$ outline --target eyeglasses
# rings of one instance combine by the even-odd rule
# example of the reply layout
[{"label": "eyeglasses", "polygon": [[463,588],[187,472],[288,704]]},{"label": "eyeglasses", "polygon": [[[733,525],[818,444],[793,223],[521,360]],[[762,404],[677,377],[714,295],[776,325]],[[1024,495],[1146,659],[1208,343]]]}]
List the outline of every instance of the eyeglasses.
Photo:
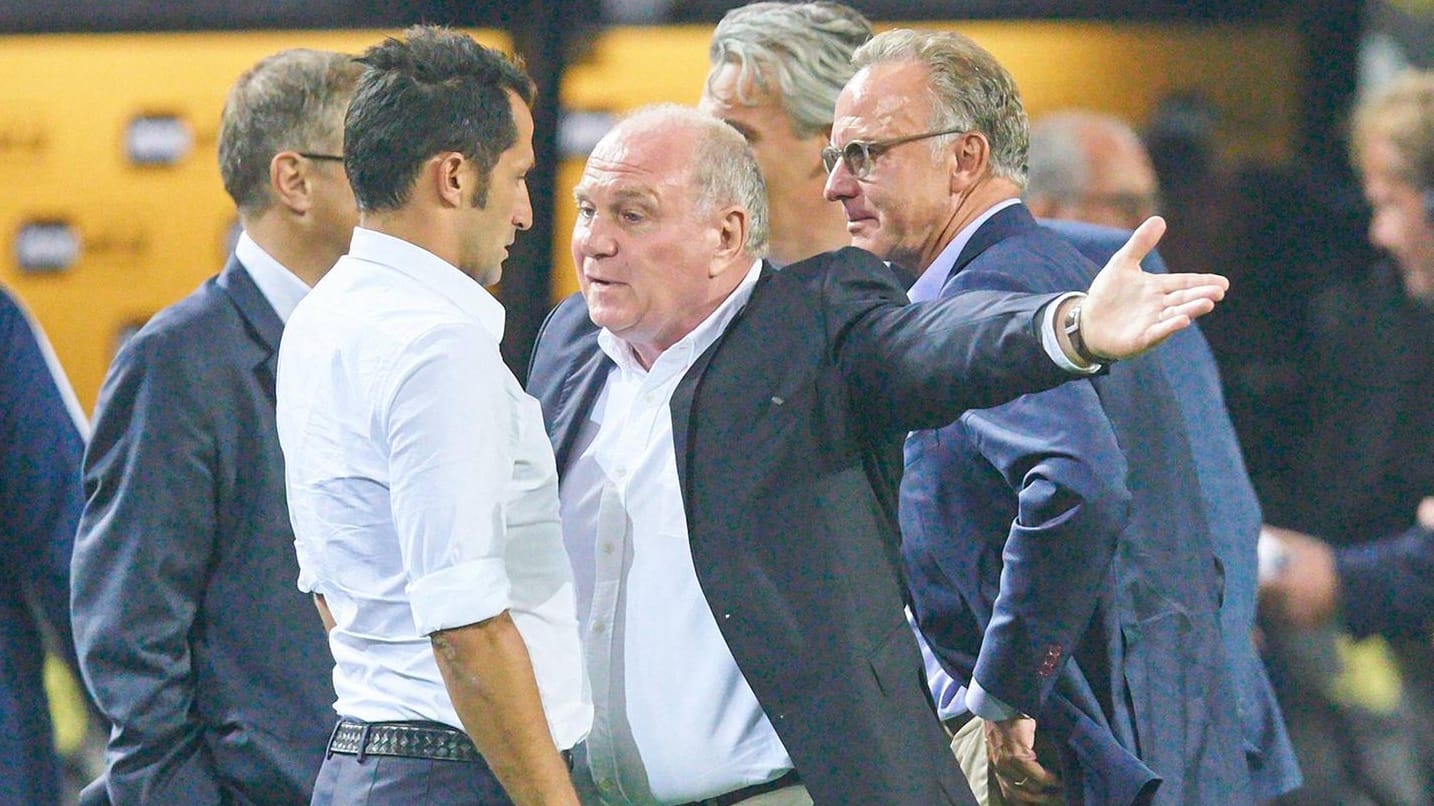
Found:
[{"label": "eyeglasses", "polygon": [[300,152],[296,152],[299,156],[316,161],[333,161],[342,163],[344,160],[343,156],[316,153]]},{"label": "eyeglasses", "polygon": [[874,141],[850,141],[840,149],[830,145],[822,149],[821,158],[826,171],[829,175],[840,161],[855,178],[862,179],[869,173],[873,158],[896,146],[914,141],[952,134],[964,133],[968,130],[954,128]]}]

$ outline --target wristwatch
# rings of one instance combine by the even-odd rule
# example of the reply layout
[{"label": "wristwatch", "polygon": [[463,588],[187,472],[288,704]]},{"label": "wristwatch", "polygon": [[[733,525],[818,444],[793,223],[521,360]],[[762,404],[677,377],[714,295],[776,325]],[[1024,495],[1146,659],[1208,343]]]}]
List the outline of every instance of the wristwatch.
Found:
[{"label": "wristwatch", "polygon": [[1081,334],[1081,311],[1084,302],[1083,298],[1076,301],[1070,308],[1065,316],[1062,328],[1067,336],[1074,351],[1079,359],[1085,364],[1092,365],[1103,363],[1101,359],[1093,354],[1086,346]]}]

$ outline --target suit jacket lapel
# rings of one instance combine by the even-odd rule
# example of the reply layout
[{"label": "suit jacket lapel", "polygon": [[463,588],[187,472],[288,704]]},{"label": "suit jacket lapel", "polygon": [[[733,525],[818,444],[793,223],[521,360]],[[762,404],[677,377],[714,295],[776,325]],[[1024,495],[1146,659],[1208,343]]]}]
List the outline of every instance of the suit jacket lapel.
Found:
[{"label": "suit jacket lapel", "polygon": [[612,363],[597,345],[595,328],[589,338],[585,338],[581,344],[582,349],[575,357],[573,365],[562,386],[558,403],[550,428],[550,437],[555,449],[555,457],[560,473],[569,466],[571,450],[580,431],[583,418],[592,411]]},{"label": "suit jacket lapel", "polygon": [[263,356],[254,369],[260,377],[266,393],[273,400],[277,365],[277,354],[283,330],[282,321],[237,258],[231,255],[225,267],[217,279],[217,285],[239,312],[246,323],[247,329]]},{"label": "suit jacket lapel", "polygon": [[1022,232],[1039,226],[1024,205],[1017,204],[1006,208],[998,212],[976,229],[958,257],[946,281],[947,283],[976,258],[989,248],[1006,239]]},{"label": "suit jacket lapel", "polygon": [[700,356],[688,370],[673,393],[669,406],[672,422],[674,449],[679,480],[679,489],[683,491],[684,501],[690,501],[689,480],[691,425],[696,394],[704,374],[729,334],[738,326],[752,302],[779,269],[769,261],[764,260],[760,275],[747,304],[740,309],[717,340]]}]

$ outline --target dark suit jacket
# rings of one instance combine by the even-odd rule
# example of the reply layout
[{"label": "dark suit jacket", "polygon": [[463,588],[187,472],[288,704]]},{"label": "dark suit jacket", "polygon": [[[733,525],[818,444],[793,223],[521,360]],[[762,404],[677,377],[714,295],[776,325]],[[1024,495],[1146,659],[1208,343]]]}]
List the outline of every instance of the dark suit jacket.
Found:
[{"label": "dark suit jacket", "polygon": [[314,605],[295,587],[298,571],[284,493],[283,467],[274,418],[274,370],[282,323],[241,265],[232,258],[221,274],[155,317],[118,352],[101,391],[84,474],[87,502],[75,546],[72,604],[77,644],[87,684],[115,727],[109,743],[108,794],[114,803],[307,803],[332,723],[331,659]]},{"label": "dark suit jacket", "polygon": [[[1256,546],[1262,523],[1261,509],[1223,396],[1219,371],[1210,348],[1197,324],[1174,335],[1152,356],[1169,382],[1182,416],[1200,484],[1207,519],[1224,575],[1221,623],[1226,652],[1233,669],[1244,736],[1244,746],[1256,799],[1267,800],[1297,788],[1302,780],[1278,704],[1252,636],[1256,609],[1257,567]],[[1126,242],[1129,232],[1068,221],[1044,221],[1043,225],[1063,236],[1095,264],[1103,264]],[[1143,263],[1147,271],[1164,273],[1166,268],[1158,253],[1152,252]]]},{"label": "dark suit jacket", "polygon": [[1377,633],[1396,638],[1426,639],[1434,625],[1434,532],[1416,525],[1403,534],[1364,544],[1340,548],[1336,553],[1336,563],[1342,589],[1341,615],[1353,634],[1361,636]]},{"label": "dark suit jacket", "polygon": [[[903,550],[919,622],[938,656],[960,681],[972,678],[1009,706],[1032,715],[1062,750],[1062,771],[1072,803],[1146,802],[1194,804],[1252,802],[1235,698],[1220,632],[1221,574],[1180,409],[1157,359],[1147,356],[1114,365],[1108,375],[1026,397],[994,410],[968,413],[951,426],[910,436],[901,503]],[[981,289],[1047,291],[1088,286],[1095,268],[1069,244],[1037,225],[1023,206],[1001,210],[978,229],[959,257],[942,295]]]},{"label": "dark suit jacket", "polygon": [[0,790],[0,804],[50,804],[60,802],[59,765],[54,753],[48,704],[42,684],[43,652],[42,625],[53,632],[65,657],[73,663],[68,601],[70,551],[81,504],[79,469],[84,445],[81,430],[64,397],[42,351],[40,339],[23,310],[0,289],[0,660]]},{"label": "dark suit jacket", "polygon": [[1410,301],[1394,266],[1384,265],[1362,278],[1329,287],[1312,301],[1307,330],[1308,346],[1302,395],[1308,407],[1298,427],[1297,447],[1286,468],[1265,480],[1266,516],[1271,523],[1318,535],[1338,545],[1353,545],[1401,533],[1412,523],[1419,500],[1434,493],[1434,442],[1427,427],[1434,421],[1434,405],[1429,397],[1430,373],[1434,365],[1434,308]]},{"label": "dark suit jacket", "polygon": [[[895,274],[864,251],[847,249],[791,265],[778,273],[766,265],[748,304],[681,382],[671,404],[677,459],[695,569],[721,632],[817,804],[905,804],[970,803],[925,690],[921,660],[902,612],[903,599],[897,566],[894,458],[905,430],[947,422],[967,406],[991,404],[1064,379],[1040,347],[1034,314],[1048,299],[979,294],[937,306],[908,306]],[[573,442],[612,366],[600,349],[582,297],[573,297],[553,311],[539,336],[528,389],[542,402],[561,473],[566,472]]]}]

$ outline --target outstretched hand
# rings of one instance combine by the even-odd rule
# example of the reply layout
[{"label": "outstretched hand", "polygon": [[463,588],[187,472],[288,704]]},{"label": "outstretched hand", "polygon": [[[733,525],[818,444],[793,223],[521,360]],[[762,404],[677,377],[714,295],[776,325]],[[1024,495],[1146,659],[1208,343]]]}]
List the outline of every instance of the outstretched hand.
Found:
[{"label": "outstretched hand", "polygon": [[1216,302],[1223,298],[1229,284],[1223,276],[1211,274],[1161,274],[1144,272],[1139,263],[1158,243],[1166,228],[1163,218],[1151,217],[1141,224],[1122,248],[1115,253],[1092,282],[1081,310],[1081,335],[1088,351],[1101,359],[1122,359],[1132,357],[1150,349],[1213,309]]}]

